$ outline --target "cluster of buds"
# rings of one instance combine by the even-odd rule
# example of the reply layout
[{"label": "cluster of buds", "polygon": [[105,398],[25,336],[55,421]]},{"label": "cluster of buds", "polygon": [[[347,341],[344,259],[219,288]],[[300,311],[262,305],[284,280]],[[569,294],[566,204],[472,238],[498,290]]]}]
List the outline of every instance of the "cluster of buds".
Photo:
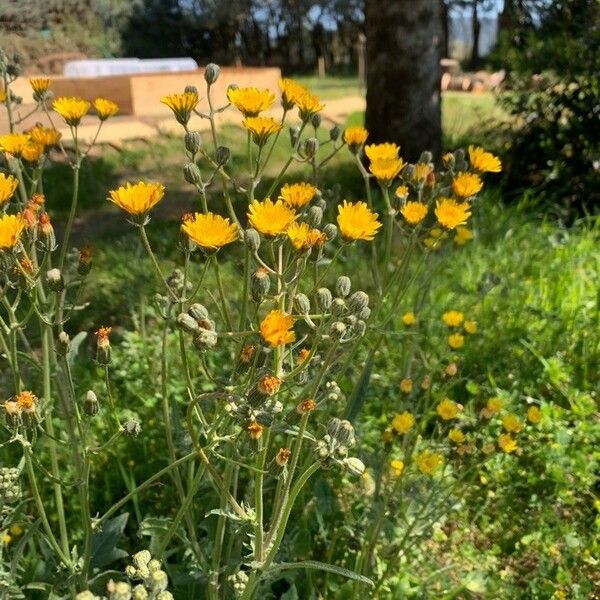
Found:
[{"label": "cluster of buds", "polygon": [[229,576],[228,579],[233,588],[234,593],[236,597],[241,597],[245,590],[248,580],[248,575],[243,571],[239,571],[233,575]]},{"label": "cluster of buds", "polygon": [[21,498],[21,490],[19,480],[20,473],[19,469],[12,467],[2,467],[0,470],[0,503],[3,504],[13,503]]},{"label": "cluster of buds", "polygon": [[156,293],[154,296],[155,303],[162,317],[166,319],[168,316],[172,305],[176,302],[175,298],[182,298],[192,290],[193,286],[191,282],[186,280],[183,273],[180,269],[174,269],[172,273],[166,278],[166,283],[173,294],[166,294]]},{"label": "cluster of buds", "polygon": [[315,449],[315,453],[317,460],[319,460],[323,468],[330,468],[336,464],[347,470],[354,475],[361,476],[365,470],[364,464],[357,458],[348,456],[349,450],[355,443],[355,437],[353,425],[349,422],[335,417],[330,419],[327,425],[327,433],[317,443]]},{"label": "cluster of buds", "polygon": [[36,426],[37,418],[38,399],[31,391],[24,391],[19,393],[9,400],[4,403],[7,425],[14,427],[21,425],[28,427]]},{"label": "cluster of buds", "polygon": [[[0,50],[0,74],[6,74],[6,78],[10,82],[14,81],[22,72],[21,54],[15,53],[10,56],[2,50]],[[11,101],[16,103],[20,103],[22,99],[12,96]]]},{"label": "cluster of buds", "polygon": [[184,313],[180,313],[177,317],[177,324],[179,328],[188,333],[192,334],[194,346],[201,352],[213,349],[216,345],[218,337],[214,320],[210,319],[209,313],[205,306],[196,302]]}]

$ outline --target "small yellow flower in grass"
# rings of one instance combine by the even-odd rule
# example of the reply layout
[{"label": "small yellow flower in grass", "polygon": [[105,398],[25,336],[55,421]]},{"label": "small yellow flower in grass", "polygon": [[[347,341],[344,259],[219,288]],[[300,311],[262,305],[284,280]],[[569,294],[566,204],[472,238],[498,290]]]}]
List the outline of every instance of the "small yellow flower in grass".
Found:
[{"label": "small yellow flower in grass", "polygon": [[456,444],[462,444],[465,440],[465,436],[464,434],[461,430],[454,428],[449,431],[448,436],[449,440]]},{"label": "small yellow flower in grass", "polygon": [[7,175],[1,172],[0,173],[0,205],[6,203],[13,195],[18,186],[18,180],[11,175]]},{"label": "small yellow flower in grass", "polygon": [[415,201],[409,201],[402,207],[400,211],[402,215],[407,222],[412,225],[416,225],[422,221],[427,215],[428,211],[427,205],[421,202]]},{"label": "small yellow flower in grass", "polygon": [[33,91],[33,96],[36,101],[39,101],[43,99],[49,88],[51,82],[49,78],[33,78],[28,81]]},{"label": "small yellow flower in grass", "polygon": [[77,97],[58,97],[53,103],[53,110],[62,116],[66,123],[71,126],[78,126],[81,120],[88,112],[91,106],[90,102],[84,99]]},{"label": "small yellow flower in grass", "polygon": [[7,532],[5,532],[2,537],[2,543],[5,545],[9,545],[12,540],[12,536]]},{"label": "small yellow flower in grass", "polygon": [[519,433],[523,428],[523,424],[519,418],[515,415],[511,413],[505,415],[502,419],[502,424],[504,429],[509,433]]},{"label": "small yellow flower in grass", "polygon": [[399,477],[400,477],[404,469],[404,465],[403,461],[398,459],[395,459],[390,461],[390,467],[392,472],[394,476]]},{"label": "small yellow flower in grass", "polygon": [[258,231],[264,235],[271,236],[283,235],[298,216],[292,209],[285,205],[283,201],[279,200],[274,203],[268,198],[261,202],[256,200],[250,204],[248,212],[248,219],[251,225]]},{"label": "small yellow flower in grass", "polygon": [[461,406],[455,402],[449,399],[445,399],[437,405],[436,410],[437,414],[444,420],[450,420],[454,419],[460,414]]},{"label": "small yellow flower in grass", "polygon": [[369,168],[370,172],[377,180],[381,184],[387,186],[392,182],[394,178],[398,175],[405,165],[404,161],[400,158],[384,158],[371,161]]},{"label": "small yellow flower in grass", "polygon": [[541,411],[538,407],[534,405],[529,407],[527,411],[527,418],[529,422],[533,424],[537,424],[541,421],[542,415]]},{"label": "small yellow flower in grass", "polygon": [[459,333],[455,333],[448,336],[448,343],[450,347],[455,350],[462,348],[464,345],[464,336]]},{"label": "small yellow flower in grass", "polygon": [[405,313],[402,317],[402,322],[403,320],[404,325],[409,326],[416,324],[417,320],[417,318],[414,312],[410,311]]},{"label": "small yellow flower in grass", "polygon": [[463,226],[458,226],[454,237],[454,241],[457,245],[461,246],[465,244],[473,239],[473,235],[472,231],[468,228]]},{"label": "small yellow flower in grass", "polygon": [[216,250],[238,239],[238,229],[229,219],[210,212],[205,214],[200,213],[196,213],[190,218],[185,219],[181,226],[182,231],[193,241],[201,247],[210,250]]},{"label": "small yellow flower in grass", "polygon": [[363,127],[358,126],[354,127],[350,127],[345,130],[343,136],[343,141],[347,144],[352,153],[357,153],[360,149],[365,143],[368,137],[368,131]]},{"label": "small yellow flower in grass", "polygon": [[426,163],[416,163],[413,168],[412,176],[415,181],[422,181],[426,180],[429,175],[433,170],[432,164]]},{"label": "small yellow flower in grass", "polygon": [[382,143],[380,144],[370,144],[365,147],[365,152],[370,161],[374,161],[382,159],[393,159],[398,158],[400,147],[394,143]]},{"label": "small yellow flower in grass", "polygon": [[279,199],[284,201],[287,205],[296,209],[303,207],[312,201],[317,193],[317,189],[314,185],[307,183],[295,183],[293,184],[285,184],[281,189]]},{"label": "small yellow flower in grass", "polygon": [[260,332],[263,339],[266,342],[272,347],[277,347],[291,343],[295,340],[295,333],[293,329],[293,317],[279,310],[273,310],[266,315],[260,325]]},{"label": "small yellow flower in grass", "polygon": [[396,432],[400,434],[404,434],[411,430],[415,424],[415,418],[409,411],[405,411],[402,413],[396,414],[392,420],[391,426]]},{"label": "small yellow flower in grass", "polygon": [[290,110],[298,101],[302,95],[308,93],[308,89],[290,78],[284,78],[279,81],[279,85],[282,96],[282,104],[285,110]]},{"label": "small yellow flower in grass", "polygon": [[377,219],[377,214],[370,210],[365,202],[350,203],[345,200],[342,205],[338,205],[338,211],[337,222],[342,236],[349,241],[360,240],[364,240],[368,241],[373,240],[375,235],[381,226],[381,224]]},{"label": "small yellow flower in grass", "polygon": [[486,404],[486,408],[490,413],[495,414],[501,411],[504,405],[504,401],[500,398],[490,398]]},{"label": "small yellow flower in grass", "polygon": [[443,457],[438,453],[427,451],[423,451],[416,455],[416,463],[420,472],[427,475],[432,475],[443,465]]},{"label": "small yellow flower in grass", "polygon": [[145,215],[163,198],[165,189],[160,183],[146,183],[141,181],[135,184],[129,183],[109,192],[109,197],[108,199],[130,215],[137,216]]},{"label": "small yellow flower in grass", "polygon": [[57,130],[53,128],[46,128],[38,124],[28,132],[34,142],[41,144],[47,149],[57,145],[61,137],[61,133]]},{"label": "small yellow flower in grass", "polygon": [[43,145],[33,141],[30,139],[28,143],[24,147],[21,152],[21,158],[25,161],[33,163],[38,161],[43,154],[45,149]]},{"label": "small yellow flower in grass", "polygon": [[471,145],[468,150],[469,154],[469,159],[471,167],[476,170],[482,172],[492,172],[496,173],[501,171],[502,167],[500,159],[491,153],[486,151],[480,147],[476,147]]},{"label": "small yellow flower in grass", "polygon": [[4,215],[0,217],[0,250],[9,250],[13,249],[20,239],[20,237],[27,224],[26,219],[20,214],[16,215]]},{"label": "small yellow flower in grass", "polygon": [[472,173],[461,172],[453,179],[452,188],[456,195],[463,198],[470,198],[480,192],[483,187],[483,183],[479,175]]},{"label": "small yellow flower in grass", "polygon": [[161,98],[160,102],[170,108],[173,112],[178,123],[185,125],[187,124],[193,111],[197,105],[200,99],[197,92],[193,91],[188,91],[181,93],[168,95]]},{"label": "small yellow flower in grass", "polygon": [[404,199],[408,196],[409,190],[408,186],[404,185],[400,185],[396,188],[395,192],[395,196],[400,199]]},{"label": "small yellow flower in grass", "polygon": [[0,136],[0,149],[4,152],[16,157],[20,157],[23,150],[30,140],[29,135],[13,133],[11,134],[7,134]]},{"label": "small yellow flower in grass", "polygon": [[446,326],[451,327],[456,327],[460,326],[464,319],[464,315],[461,311],[451,310],[446,312],[442,316],[442,320]]},{"label": "small yellow flower in grass", "polygon": [[230,87],[227,92],[227,99],[246,117],[255,117],[261,112],[268,110],[275,101],[275,95],[267,89],[260,90],[255,87],[239,88]]},{"label": "small yellow flower in grass", "polygon": [[498,439],[498,444],[502,451],[508,454],[513,452],[517,450],[517,441],[508,434],[501,434]]},{"label": "small yellow flower in grass", "polygon": [[323,244],[326,240],[326,237],[324,233],[316,229],[312,229],[305,223],[301,223],[293,222],[288,228],[286,233],[290,241],[296,250],[306,250],[315,246]]},{"label": "small yellow flower in grass", "polygon": [[99,97],[93,101],[94,108],[99,119],[103,121],[115,115],[119,110],[118,104],[111,100]]},{"label": "small yellow flower in grass", "polygon": [[439,223],[447,229],[454,229],[457,227],[466,223],[471,214],[470,206],[467,202],[460,203],[448,198],[441,197],[436,203],[435,215]]},{"label": "small yellow flower in grass", "polygon": [[325,108],[325,104],[322,104],[317,96],[307,91],[298,97],[296,102],[299,112],[300,119],[304,122],[306,122],[311,119],[313,115],[321,111]]},{"label": "small yellow flower in grass", "polygon": [[264,117],[259,116],[255,117],[248,117],[242,121],[243,126],[251,133],[254,143],[259,146],[264,146],[270,136],[280,131],[283,127],[281,123],[270,117]]},{"label": "small yellow flower in grass", "polygon": [[401,380],[400,385],[400,389],[403,393],[408,394],[412,391],[413,387],[413,383],[412,379],[409,378],[405,378]]},{"label": "small yellow flower in grass", "polygon": [[467,334],[473,334],[477,332],[477,330],[478,326],[476,321],[472,320],[469,320],[464,322],[464,329]]}]

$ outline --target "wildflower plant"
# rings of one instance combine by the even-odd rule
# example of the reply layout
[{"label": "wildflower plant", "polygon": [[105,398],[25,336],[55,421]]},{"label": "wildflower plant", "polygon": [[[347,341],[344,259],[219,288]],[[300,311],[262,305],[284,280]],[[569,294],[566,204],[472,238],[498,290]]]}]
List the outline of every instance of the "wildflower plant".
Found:
[{"label": "wildflower plant", "polygon": [[[480,148],[446,155],[440,171],[426,151],[416,164],[405,164],[396,144],[367,144],[368,132],[361,128],[323,130],[320,114],[324,107],[319,98],[295,81],[282,80],[279,101],[273,91],[230,86],[224,106],[216,106],[212,86],[220,74],[217,65],[207,66],[203,94],[191,87],[162,99],[182,127],[183,175],[198,199],[192,213],[182,215],[179,234],[170,242],[180,255],[170,274],[151,246],[146,228],[158,226],[154,210],[170,193],[157,181],[131,181],[105,193],[139,235],[158,289],[152,303],[160,338],[160,369],[156,376],[165,444],[165,466],[109,507],[92,505],[90,489],[94,458],[112,449],[123,437],[144,438],[144,425],[126,417],[126,399],[114,395],[112,329],[99,323],[95,338],[95,362],[100,376],[93,389],[83,389],[73,374],[82,335],[69,329],[79,292],[93,264],[89,248],[72,249],[70,244],[79,198],[79,171],[90,150],[78,137],[82,119],[97,118],[97,130],[119,110],[109,99],[52,98],[51,82],[32,80],[33,99],[49,123],[35,132],[17,132],[23,118],[10,88],[19,67],[3,54],[0,61],[10,131],[0,137],[7,170],[0,178],[0,242],[2,273],[0,340],[14,388],[4,400],[3,445],[14,450],[19,478],[29,494],[41,538],[55,559],[53,586],[63,593],[117,596],[140,585],[157,598],[166,598],[168,562],[173,554],[182,552],[208,598],[256,598],[277,572],[299,568],[323,570],[349,579],[358,591],[386,580],[373,567],[378,531],[374,524],[355,570],[317,561],[285,562],[284,540],[292,514],[318,471],[362,479],[368,457],[359,458],[354,425],[361,411],[376,353],[389,338],[394,316],[401,310],[404,328],[419,328],[419,312],[403,302],[414,281],[427,282],[432,265],[444,258],[443,247],[466,240],[466,228],[482,185],[481,172],[498,170],[497,160]],[[407,373],[398,392],[407,400],[384,433],[387,461],[377,477],[377,493],[386,486],[396,494],[407,477],[423,482],[440,481],[448,470],[448,448],[463,447],[470,436],[462,430],[464,414],[458,402],[440,397],[447,389]],[[102,569],[94,550],[113,530],[123,506],[160,480],[170,481],[178,508],[158,533],[152,550],[154,571],[136,553],[128,581],[100,588]],[[73,169],[73,199],[62,238],[58,244],[43,197],[43,164],[58,151]],[[364,197],[338,199],[322,186],[322,172],[337,153],[349,151],[364,181]],[[246,167],[236,173],[214,120],[223,110],[237,111],[245,134]],[[447,312],[448,351],[458,351],[477,327]],[[352,279],[344,268],[344,257],[363,251],[372,281]],[[284,130],[290,139],[289,156],[269,182],[265,173]],[[421,435],[431,418],[444,437],[445,450],[427,444]],[[221,273],[239,257],[238,287],[226,288]],[[193,117],[206,120],[210,133],[208,145],[190,126]],[[512,436],[518,431],[513,420],[499,443],[505,452],[514,452]],[[285,180],[292,163],[305,168],[306,180],[297,184]],[[170,390],[175,379],[183,380],[186,397],[177,403]],[[67,125],[71,138],[64,141],[54,127],[57,116]],[[408,401],[421,391],[426,399],[417,413]],[[76,475],[67,479],[60,465],[68,460]],[[182,430],[189,444],[186,453],[177,441]],[[12,471],[7,490],[18,490]],[[200,531],[211,534],[208,546],[200,538]],[[30,144],[39,144],[39,154],[28,153]],[[202,94],[209,111],[199,109]],[[391,451],[398,439],[403,452]],[[49,519],[50,505],[58,517]],[[210,358],[219,352],[219,364]]]}]

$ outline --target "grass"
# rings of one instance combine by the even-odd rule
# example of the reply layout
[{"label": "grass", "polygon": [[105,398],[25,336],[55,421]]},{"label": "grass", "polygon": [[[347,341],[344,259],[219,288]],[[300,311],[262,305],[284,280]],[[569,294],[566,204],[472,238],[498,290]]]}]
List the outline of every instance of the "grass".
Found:
[{"label": "grass", "polygon": [[307,87],[322,99],[327,100],[337,99],[352,96],[365,96],[365,88],[359,84],[358,78],[354,76],[329,76],[322,78],[315,76],[294,76],[295,80]]}]

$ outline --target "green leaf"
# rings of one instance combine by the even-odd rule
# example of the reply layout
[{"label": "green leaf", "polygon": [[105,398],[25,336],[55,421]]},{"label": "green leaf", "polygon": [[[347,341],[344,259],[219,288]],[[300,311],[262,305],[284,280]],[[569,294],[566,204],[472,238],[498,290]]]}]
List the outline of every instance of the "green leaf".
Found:
[{"label": "green leaf", "polygon": [[84,331],[80,332],[70,341],[68,354],[67,355],[67,359],[70,365],[73,365],[75,359],[78,353],[80,347],[83,342],[86,338],[88,334]]},{"label": "green leaf", "polygon": [[286,570],[307,569],[311,569],[330,572],[352,580],[361,582],[371,586],[375,586],[372,580],[355,572],[349,570],[338,566],[322,562],[310,560],[291,563],[281,563],[274,565],[268,569],[268,573],[271,573]]},{"label": "green leaf", "polygon": [[94,535],[92,541],[92,555],[90,565],[92,569],[97,568],[99,569],[123,557],[128,556],[127,552],[116,547],[123,534],[129,515],[127,512],[106,522],[101,530]]}]

